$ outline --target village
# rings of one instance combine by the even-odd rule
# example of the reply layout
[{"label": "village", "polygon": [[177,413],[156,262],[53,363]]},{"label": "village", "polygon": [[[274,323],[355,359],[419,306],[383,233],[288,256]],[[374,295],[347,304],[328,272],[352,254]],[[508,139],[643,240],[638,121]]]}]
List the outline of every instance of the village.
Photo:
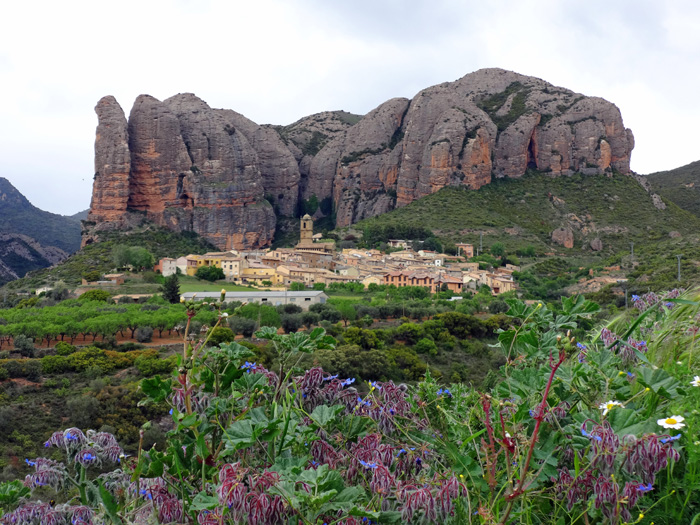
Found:
[{"label": "village", "polygon": [[390,240],[389,247],[399,250],[385,253],[375,249],[344,249],[336,251],[335,242],[322,239],[322,234],[313,234],[313,220],[308,214],[300,219],[300,242],[293,248],[278,248],[265,251],[228,251],[161,259],[153,269],[166,277],[178,272],[193,277],[199,268],[206,266],[221,268],[227,282],[243,285],[251,285],[277,291],[288,290],[295,283],[301,283],[306,289],[323,288],[334,283],[362,283],[366,289],[373,285],[415,286],[428,288],[431,293],[448,290],[458,295],[468,289],[477,290],[487,285],[495,296],[518,289],[512,274],[521,268],[510,264],[490,271],[479,268],[479,262],[468,262],[474,255],[474,247],[470,244],[458,244],[458,257],[428,250],[413,251],[407,240]]}]

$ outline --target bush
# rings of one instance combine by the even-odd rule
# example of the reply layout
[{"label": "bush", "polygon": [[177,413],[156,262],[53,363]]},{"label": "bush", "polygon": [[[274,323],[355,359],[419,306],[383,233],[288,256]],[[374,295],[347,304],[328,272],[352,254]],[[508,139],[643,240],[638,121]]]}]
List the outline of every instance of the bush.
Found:
[{"label": "bush", "polygon": [[46,356],[41,359],[41,366],[44,374],[60,374],[69,371],[72,367],[70,361],[63,355],[57,355],[53,356]]},{"label": "bush", "polygon": [[35,348],[33,340],[22,334],[20,334],[13,338],[13,343],[15,350],[19,352],[23,357],[34,357],[35,352]]},{"label": "bush", "polygon": [[134,364],[141,374],[148,377],[158,374],[169,374],[176,367],[175,356],[172,356],[166,359],[161,359],[156,356],[151,355],[147,353],[145,353],[135,359]]},{"label": "bush", "polygon": [[94,289],[95,290],[90,290],[80,295],[79,300],[84,302],[91,301],[95,301],[106,302],[110,299],[111,295],[110,293],[104,290]]},{"label": "bush", "polygon": [[219,344],[231,342],[235,340],[235,334],[230,328],[219,326],[212,330],[208,343],[209,346],[219,346]]},{"label": "bush", "polygon": [[153,334],[153,328],[146,326],[141,326],[136,329],[135,333],[135,337],[138,342],[143,343],[151,342]]},{"label": "bush", "polygon": [[423,354],[437,355],[437,347],[434,341],[427,338],[423,338],[418,341],[415,346],[416,352]]},{"label": "bush", "polygon": [[3,381],[9,378],[9,372],[2,366],[0,366],[0,381]]},{"label": "bush", "polygon": [[195,276],[196,278],[206,280],[212,282],[225,278],[224,271],[220,268],[212,266],[202,266],[197,269]]},{"label": "bush", "polygon": [[55,347],[55,351],[58,356],[65,356],[69,355],[73,353],[77,350],[76,347],[63,341],[59,341]]},{"label": "bush", "polygon": [[295,332],[299,330],[303,324],[301,314],[297,313],[291,314],[285,314],[281,315],[281,325],[286,333],[291,333]]},{"label": "bush", "polygon": [[309,330],[313,326],[318,324],[320,320],[320,316],[316,313],[308,311],[302,313],[302,322]]},{"label": "bush", "polygon": [[254,320],[237,316],[229,317],[228,324],[232,331],[237,334],[241,334],[245,337],[251,337],[255,331],[256,327],[256,323]]},{"label": "bush", "polygon": [[88,282],[94,282],[100,280],[101,276],[101,272],[94,270],[93,271],[89,271],[84,273],[82,276],[83,279]]},{"label": "bush", "polygon": [[68,400],[66,404],[67,411],[75,425],[80,428],[89,428],[94,426],[94,422],[100,408],[100,403],[97,398],[90,396],[80,396]]},{"label": "bush", "polygon": [[301,307],[295,304],[286,304],[282,305],[278,305],[276,308],[280,314],[295,314],[300,313],[304,310]]}]

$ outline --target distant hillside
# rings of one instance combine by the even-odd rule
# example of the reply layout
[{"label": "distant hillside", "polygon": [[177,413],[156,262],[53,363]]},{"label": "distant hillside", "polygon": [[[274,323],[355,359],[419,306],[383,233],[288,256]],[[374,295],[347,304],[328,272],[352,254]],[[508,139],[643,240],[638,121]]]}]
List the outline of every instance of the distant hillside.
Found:
[{"label": "distant hillside", "polygon": [[697,216],[700,216],[700,160],[672,170],[653,173],[648,175],[647,177],[654,191],[658,193],[678,206],[692,213]]},{"label": "distant hillside", "polygon": [[79,221],[82,220],[86,220],[88,215],[89,209],[84,210],[69,216],[70,218],[75,219]]},{"label": "distant hillside", "polygon": [[217,248],[192,232],[177,233],[159,229],[128,233],[105,232],[103,242],[88,245],[59,264],[52,268],[43,269],[30,273],[26,277],[8,283],[7,288],[13,290],[32,290],[44,284],[49,284],[59,280],[63,281],[69,286],[75,286],[79,284],[82,276],[86,271],[95,270],[105,273],[113,269],[112,252],[115,245],[140,246],[150,251],[157,260],[163,257],[177,257],[189,254],[200,254],[215,250]]},{"label": "distant hillside", "polygon": [[33,239],[43,246],[54,246],[68,253],[76,251],[80,246],[80,232],[81,228],[79,219],[46,212],[35,207],[5,178],[0,177],[0,233],[25,235]]},{"label": "distant hillside", "polygon": [[50,266],[63,260],[69,255],[57,247],[44,247],[29,237],[18,234],[0,234],[0,285],[23,276],[28,272]]},{"label": "distant hillside", "polygon": [[[461,188],[449,187],[381,216],[359,222],[351,228],[361,229],[376,229],[398,225],[429,229],[445,242],[471,242],[477,245],[482,231],[485,251],[495,242],[503,243],[509,251],[532,246],[540,253],[554,251],[562,253],[593,252],[592,244],[603,254],[629,248],[628,242],[643,243],[690,235],[700,230],[700,219],[670,203],[663,210],[655,207],[650,194],[632,177],[616,174],[610,177],[602,175],[578,175],[554,178],[530,172],[522,178],[496,180],[476,191]],[[570,232],[574,242],[574,248],[568,251],[552,241],[552,233],[556,230]]]}]

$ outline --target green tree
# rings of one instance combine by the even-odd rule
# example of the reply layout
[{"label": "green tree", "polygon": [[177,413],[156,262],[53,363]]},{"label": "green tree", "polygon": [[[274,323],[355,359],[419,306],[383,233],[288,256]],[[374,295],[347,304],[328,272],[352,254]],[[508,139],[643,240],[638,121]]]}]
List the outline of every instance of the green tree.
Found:
[{"label": "green tree", "polygon": [[306,288],[303,282],[291,282],[290,285],[289,290],[292,291],[305,291]]},{"label": "green tree", "polygon": [[176,273],[165,278],[165,281],[161,288],[162,295],[165,300],[172,304],[178,303],[180,299],[180,294],[179,279]]},{"label": "green tree", "polygon": [[497,242],[490,246],[490,252],[493,256],[498,257],[502,257],[505,253],[505,248],[503,244],[499,242]]},{"label": "green tree", "polygon": [[213,282],[220,279],[224,279],[224,274],[222,269],[214,266],[202,266],[197,269],[195,276],[196,278]]}]

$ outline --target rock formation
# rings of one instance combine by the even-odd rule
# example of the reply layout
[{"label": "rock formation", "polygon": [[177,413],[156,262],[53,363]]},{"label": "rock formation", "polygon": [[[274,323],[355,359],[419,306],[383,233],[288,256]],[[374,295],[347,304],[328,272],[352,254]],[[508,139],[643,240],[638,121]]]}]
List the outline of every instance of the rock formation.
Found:
[{"label": "rock formation", "polygon": [[538,79],[499,69],[483,69],[451,82],[427,88],[410,100],[397,97],[384,103],[363,117],[343,112],[325,112],[305,118],[289,126],[260,126],[231,110],[214,110],[192,94],[178,95],[162,102],[146,95],[138,98],[127,122],[113,97],[105,97],[97,105],[96,173],[91,209],[83,242],[88,242],[104,228],[121,228],[145,216],[156,223],[178,230],[195,230],[220,247],[252,248],[269,244],[275,229],[273,206],[278,215],[296,215],[299,200],[324,202],[323,213],[335,213],[337,226],[344,226],[404,205],[452,184],[478,189],[496,177],[521,177],[529,168],[559,177],[577,172],[592,175],[617,171],[630,175],[629,161],[634,142],[631,130],[625,129],[618,107],[600,98],[586,97]]},{"label": "rock formation", "polygon": [[[84,243],[96,240],[100,230],[129,226],[144,215],[156,224],[178,231],[189,230],[195,231],[220,248],[255,248],[269,244],[274,234],[275,218],[272,206],[264,197],[263,177],[260,170],[258,155],[243,132],[237,129],[228,113],[213,109],[193,95],[183,93],[163,102],[146,95],[139,96],[130,113],[128,127],[124,128],[123,114],[112,97],[100,100],[97,107],[98,121],[96,145],[96,171],[91,208],[83,238]],[[109,130],[115,138],[113,146],[104,145],[105,130]],[[123,159],[125,147],[130,160],[117,163],[114,159]],[[267,144],[260,150],[269,152]]]}]

